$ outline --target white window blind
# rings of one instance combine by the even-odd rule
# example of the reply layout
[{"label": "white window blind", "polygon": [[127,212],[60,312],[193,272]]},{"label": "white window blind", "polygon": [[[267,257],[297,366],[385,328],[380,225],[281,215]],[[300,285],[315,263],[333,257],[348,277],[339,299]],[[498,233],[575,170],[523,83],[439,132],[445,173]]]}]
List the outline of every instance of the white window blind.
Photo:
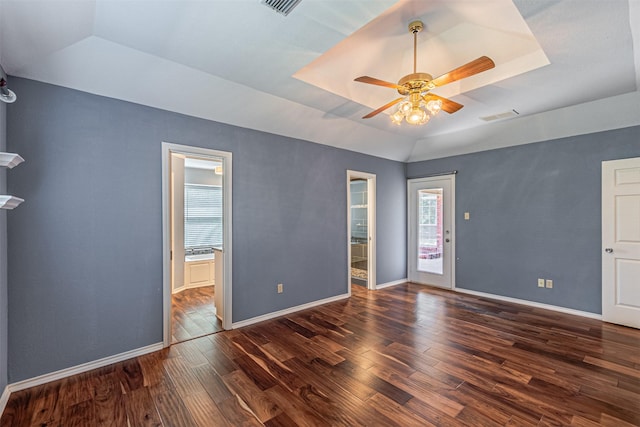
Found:
[{"label": "white window blind", "polygon": [[189,248],[217,246],[222,246],[222,188],[218,186],[213,186],[190,184],[185,184],[185,234],[184,238],[185,242],[185,248]]}]

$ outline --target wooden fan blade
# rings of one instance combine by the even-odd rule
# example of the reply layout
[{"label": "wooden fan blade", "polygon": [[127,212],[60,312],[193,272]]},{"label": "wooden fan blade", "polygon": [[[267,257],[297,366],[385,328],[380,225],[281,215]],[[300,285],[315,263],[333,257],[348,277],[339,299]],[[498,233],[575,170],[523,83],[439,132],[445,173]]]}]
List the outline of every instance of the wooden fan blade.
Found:
[{"label": "wooden fan blade", "polygon": [[432,83],[436,86],[441,86],[464,78],[469,77],[484,71],[494,68],[495,64],[491,59],[485,56],[482,56],[472,61],[438,77],[432,80]]},{"label": "wooden fan blade", "polygon": [[355,79],[353,80],[355,81],[370,84],[386,87],[396,89],[403,89],[403,87],[397,85],[397,84],[381,80],[367,76],[362,76]]},{"label": "wooden fan blade", "polygon": [[422,98],[427,102],[431,100],[440,100],[442,103],[441,109],[446,112],[450,114],[454,113],[463,108],[463,105],[449,99],[441,97],[435,94],[429,93]]},{"label": "wooden fan blade", "polygon": [[386,104],[381,107],[362,117],[364,119],[365,119],[373,117],[383,111],[398,103],[404,99],[404,97],[400,97]]}]

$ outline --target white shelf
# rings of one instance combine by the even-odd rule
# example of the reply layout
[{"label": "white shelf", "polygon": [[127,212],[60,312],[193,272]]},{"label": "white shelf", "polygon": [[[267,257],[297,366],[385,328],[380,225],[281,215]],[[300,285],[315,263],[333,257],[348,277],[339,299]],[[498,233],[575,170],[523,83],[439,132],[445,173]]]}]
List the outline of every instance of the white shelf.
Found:
[{"label": "white shelf", "polygon": [[25,200],[14,196],[6,195],[0,195],[0,209],[12,209],[16,207],[23,202]]},{"label": "white shelf", "polygon": [[25,161],[20,155],[13,153],[0,152],[0,167],[7,167],[10,169]]}]

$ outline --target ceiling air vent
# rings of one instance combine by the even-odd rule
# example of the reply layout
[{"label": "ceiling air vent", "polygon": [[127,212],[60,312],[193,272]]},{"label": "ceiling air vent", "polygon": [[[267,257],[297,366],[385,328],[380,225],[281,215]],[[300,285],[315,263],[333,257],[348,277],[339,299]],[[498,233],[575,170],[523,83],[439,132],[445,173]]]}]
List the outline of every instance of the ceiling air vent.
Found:
[{"label": "ceiling air vent", "polygon": [[299,4],[301,0],[262,0],[262,4],[264,4],[272,9],[277,12],[286,16]]},{"label": "ceiling air vent", "polygon": [[515,110],[510,110],[510,111],[498,114],[482,117],[480,117],[480,119],[488,122],[498,120],[515,117],[520,114]]}]

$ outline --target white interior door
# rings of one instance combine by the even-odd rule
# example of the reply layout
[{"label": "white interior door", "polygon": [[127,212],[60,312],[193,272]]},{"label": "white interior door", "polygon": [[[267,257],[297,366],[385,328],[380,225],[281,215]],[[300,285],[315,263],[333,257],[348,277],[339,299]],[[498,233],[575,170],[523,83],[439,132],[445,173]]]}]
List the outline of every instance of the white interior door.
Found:
[{"label": "white interior door", "polygon": [[454,287],[454,255],[455,251],[454,226],[454,207],[455,175],[449,175],[430,178],[414,179],[408,181],[408,218],[409,226],[408,245],[408,277],[411,282],[431,285],[450,289]]},{"label": "white interior door", "polygon": [[640,328],[640,158],[635,158],[602,162],[602,239],[603,245],[602,268],[602,313],[604,321]]},{"label": "white interior door", "polygon": [[184,181],[185,155],[175,154],[171,154],[171,270],[172,292],[181,289],[184,285],[184,261],[185,257],[184,244]]}]

